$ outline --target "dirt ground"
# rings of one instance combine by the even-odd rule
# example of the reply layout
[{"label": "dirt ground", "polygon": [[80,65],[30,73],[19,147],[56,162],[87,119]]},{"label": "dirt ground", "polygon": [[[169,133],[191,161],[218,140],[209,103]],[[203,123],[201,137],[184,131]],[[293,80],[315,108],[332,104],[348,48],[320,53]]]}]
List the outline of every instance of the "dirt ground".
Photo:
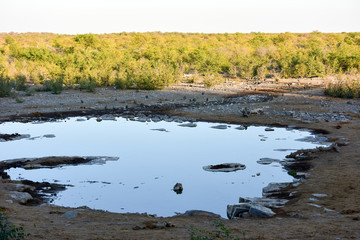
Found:
[{"label": "dirt ground", "polygon": [[[229,82],[212,89],[205,89],[199,84],[183,84],[157,91],[115,90],[111,88],[101,88],[95,93],[67,90],[58,96],[46,92],[36,93],[32,96],[20,96],[22,102],[12,98],[0,98],[0,121],[36,119],[46,120],[50,117],[60,117],[82,115],[98,115],[110,112],[124,113],[153,112],[164,114],[190,117],[198,120],[260,125],[289,126],[320,130],[332,141],[339,145],[338,151],[319,152],[313,155],[309,163],[312,168],[307,171],[308,177],[292,190],[293,198],[271,218],[257,218],[251,217],[231,220],[220,219],[233,237],[244,239],[360,239],[360,100],[337,99],[323,95],[324,82],[320,79],[304,80],[293,79],[279,82],[271,81],[263,81],[255,83],[245,82]],[[45,204],[38,206],[25,206],[9,199],[10,183],[17,182],[3,179],[0,184],[0,207],[15,225],[24,227],[26,233],[31,233],[26,239],[191,239],[191,228],[212,231],[219,230],[214,225],[216,217],[200,214],[193,216],[178,216],[167,218],[159,218],[143,214],[119,214],[83,208],[72,209]],[[235,102],[240,96],[270,94],[271,98],[262,102]],[[262,114],[246,114],[238,109],[262,109]],[[316,197],[311,194],[327,194],[322,197]]]}]

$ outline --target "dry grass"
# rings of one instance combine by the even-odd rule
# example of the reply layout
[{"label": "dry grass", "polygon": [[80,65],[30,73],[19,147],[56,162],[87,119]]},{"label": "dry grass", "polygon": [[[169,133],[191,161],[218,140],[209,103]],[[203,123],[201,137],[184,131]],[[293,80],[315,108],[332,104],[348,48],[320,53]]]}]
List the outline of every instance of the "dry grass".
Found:
[{"label": "dry grass", "polygon": [[350,74],[348,75],[340,75],[334,79],[330,80],[329,81],[327,85],[326,84],[325,94],[330,96],[344,98],[359,98],[360,96],[360,74]]}]

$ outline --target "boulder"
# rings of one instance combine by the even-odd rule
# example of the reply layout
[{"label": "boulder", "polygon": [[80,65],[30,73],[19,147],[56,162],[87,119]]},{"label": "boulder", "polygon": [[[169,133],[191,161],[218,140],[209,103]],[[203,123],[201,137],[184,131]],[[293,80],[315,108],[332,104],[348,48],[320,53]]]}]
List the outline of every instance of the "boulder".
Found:
[{"label": "boulder", "polygon": [[22,204],[24,204],[28,201],[32,199],[33,199],[31,195],[29,193],[25,192],[22,192],[12,191],[7,194],[14,200]]},{"label": "boulder", "polygon": [[248,203],[239,203],[237,204],[227,205],[227,216],[230,220],[231,219],[242,217],[242,214],[248,212],[249,212],[250,209],[252,205]]},{"label": "boulder", "polygon": [[173,188],[173,191],[177,193],[178,194],[182,194],[183,190],[183,187],[181,183],[176,183]]},{"label": "boulder", "polygon": [[271,217],[275,215],[275,214],[271,209],[266,207],[259,204],[252,204],[249,210],[249,212],[252,216],[257,217]]},{"label": "boulder", "polygon": [[265,131],[274,131],[274,129],[272,128],[265,128]]}]

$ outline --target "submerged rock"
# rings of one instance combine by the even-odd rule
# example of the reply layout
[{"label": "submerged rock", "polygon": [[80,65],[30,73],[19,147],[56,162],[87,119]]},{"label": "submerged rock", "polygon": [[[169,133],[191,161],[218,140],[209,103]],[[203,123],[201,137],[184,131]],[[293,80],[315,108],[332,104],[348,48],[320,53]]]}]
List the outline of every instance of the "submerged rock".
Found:
[{"label": "submerged rock", "polygon": [[216,125],[218,126],[213,126],[210,128],[218,129],[222,129],[223,130],[228,128],[228,126],[226,125]]},{"label": "submerged rock", "polygon": [[46,134],[42,136],[45,138],[53,138],[57,137],[53,134]]},{"label": "submerged rock", "polygon": [[264,165],[268,165],[274,162],[280,162],[280,161],[279,159],[265,158],[261,158],[256,162],[259,164]]},{"label": "submerged rock", "polygon": [[243,170],[247,167],[243,164],[237,163],[223,163],[225,164],[212,165],[208,165],[203,167],[203,168],[205,171],[216,172],[231,172],[241,170]]},{"label": "submerged rock", "polygon": [[168,132],[170,132],[164,128],[159,128],[157,129],[150,129],[154,131]]}]

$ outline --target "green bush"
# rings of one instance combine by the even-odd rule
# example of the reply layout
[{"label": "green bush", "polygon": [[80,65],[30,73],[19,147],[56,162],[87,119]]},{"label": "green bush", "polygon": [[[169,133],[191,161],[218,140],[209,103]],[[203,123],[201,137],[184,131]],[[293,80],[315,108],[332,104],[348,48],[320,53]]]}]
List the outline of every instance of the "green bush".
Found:
[{"label": "green bush", "polygon": [[0,97],[7,97],[11,95],[12,90],[15,86],[15,84],[7,77],[2,76],[4,75],[0,75]]},{"label": "green bush", "polygon": [[80,89],[83,89],[89,92],[95,92],[96,90],[97,84],[95,78],[94,78],[90,76],[89,77],[85,79],[82,79],[79,81],[79,85]]},{"label": "green bush", "polygon": [[46,80],[43,82],[43,86],[41,90],[44,91],[51,91],[51,93],[56,94],[60,94],[62,92],[63,88],[63,80],[62,78],[58,78],[55,80]]},{"label": "green bush", "polygon": [[17,240],[24,239],[25,235],[24,230],[22,227],[17,227],[13,225],[9,222],[7,217],[1,212],[0,213],[0,240],[8,240],[15,239]]},{"label": "green bush", "polygon": [[114,84],[115,84],[116,89],[126,89],[126,80],[124,78],[120,77],[116,77],[115,80]]},{"label": "green bush", "polygon": [[206,73],[203,78],[203,83],[205,88],[210,88],[214,86],[222,83],[223,81],[222,77],[218,74],[216,74]]},{"label": "green bush", "polygon": [[28,86],[26,84],[26,77],[23,75],[17,75],[15,78],[15,89],[18,91],[26,91],[28,90]]}]

